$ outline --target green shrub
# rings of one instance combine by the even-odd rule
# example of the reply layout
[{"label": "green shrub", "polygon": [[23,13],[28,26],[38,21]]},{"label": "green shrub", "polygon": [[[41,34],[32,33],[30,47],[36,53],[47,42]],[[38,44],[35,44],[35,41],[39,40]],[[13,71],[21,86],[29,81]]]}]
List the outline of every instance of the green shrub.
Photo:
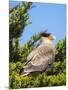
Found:
[{"label": "green shrub", "polygon": [[21,86],[21,82],[20,77],[16,72],[12,72],[12,75],[10,75],[9,83],[11,88],[15,88],[14,89],[22,87]]},{"label": "green shrub", "polygon": [[[9,78],[9,82],[10,88],[26,88],[41,87],[56,86],[66,85],[66,58],[64,58],[65,56],[65,50],[64,53],[62,53],[61,49],[62,51],[64,48],[63,49],[64,45],[62,42],[63,45],[59,44],[58,44],[57,48],[58,47],[57,49],[56,49],[58,53],[56,53],[56,57],[55,60],[56,58],[55,62],[51,65],[51,69],[50,67],[47,72],[40,72],[42,73],[36,72],[24,77],[20,75],[19,74],[19,73],[23,66],[23,62],[19,61],[15,62],[11,62],[9,65],[9,73],[10,77]],[[64,54],[63,55],[62,60],[60,56],[62,56],[61,54]],[[60,45],[60,47],[59,47],[59,45]]]}]

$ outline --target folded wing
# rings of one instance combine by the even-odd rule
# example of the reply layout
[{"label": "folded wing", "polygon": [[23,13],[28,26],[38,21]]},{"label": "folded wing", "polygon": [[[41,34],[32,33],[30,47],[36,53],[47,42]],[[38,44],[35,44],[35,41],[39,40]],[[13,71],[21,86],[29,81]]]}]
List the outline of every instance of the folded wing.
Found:
[{"label": "folded wing", "polygon": [[27,58],[27,62],[28,61],[26,65],[24,67],[24,71],[27,72],[40,71],[44,70],[48,65],[49,64],[51,64],[53,62],[54,58],[54,47],[53,49],[52,45],[46,45],[48,46],[42,45],[39,46],[39,47],[31,52]]}]

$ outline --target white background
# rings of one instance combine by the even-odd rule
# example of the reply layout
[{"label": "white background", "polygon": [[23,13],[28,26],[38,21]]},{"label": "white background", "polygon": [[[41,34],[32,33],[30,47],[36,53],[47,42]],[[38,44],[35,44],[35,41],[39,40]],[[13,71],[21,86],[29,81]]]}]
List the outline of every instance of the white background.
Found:
[{"label": "white background", "polygon": [[[9,0],[0,0],[0,90],[8,90],[9,84]],[[66,4],[67,5],[66,14],[66,24],[67,22],[66,27],[66,34],[68,34],[68,25],[67,27],[68,21],[68,16],[67,18],[68,14],[68,10],[67,12],[68,6],[67,0],[19,0],[20,1],[26,1],[41,2],[54,3],[56,3],[60,4],[58,3]],[[41,90],[41,89],[44,90],[64,90],[68,89],[68,77],[67,78],[67,86],[53,87],[38,88],[34,88],[30,90]],[[67,58],[67,68],[66,72],[67,72],[67,77],[68,75],[67,69],[68,71],[68,56]],[[67,39],[68,41],[68,37],[67,35]],[[67,40],[67,44],[68,46],[68,42]],[[68,47],[67,50],[68,52]],[[15,0],[17,1],[19,1],[17,0]],[[29,90],[31,89],[27,89]]]}]

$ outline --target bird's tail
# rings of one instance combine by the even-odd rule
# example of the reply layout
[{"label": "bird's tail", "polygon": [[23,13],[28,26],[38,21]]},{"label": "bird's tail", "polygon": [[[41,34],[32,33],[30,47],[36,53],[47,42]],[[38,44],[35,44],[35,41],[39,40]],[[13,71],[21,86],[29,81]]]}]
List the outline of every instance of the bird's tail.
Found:
[{"label": "bird's tail", "polygon": [[21,69],[19,74],[23,76],[27,76],[29,73],[30,72],[25,72],[23,68]]},{"label": "bird's tail", "polygon": [[28,72],[24,72],[24,70],[21,74],[22,76],[26,76],[30,73]]}]

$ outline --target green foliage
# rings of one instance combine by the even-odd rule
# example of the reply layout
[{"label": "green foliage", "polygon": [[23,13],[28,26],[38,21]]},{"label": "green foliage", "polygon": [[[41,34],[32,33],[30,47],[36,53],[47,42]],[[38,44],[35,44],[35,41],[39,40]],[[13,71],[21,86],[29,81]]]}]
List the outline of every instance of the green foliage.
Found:
[{"label": "green foliage", "polygon": [[23,67],[24,63],[27,59],[26,59],[29,53],[35,48],[39,45],[40,41],[40,33],[33,35],[28,42],[21,47],[19,45],[19,38],[23,33],[24,29],[27,25],[27,24],[31,22],[28,21],[29,17],[28,11],[31,7],[32,3],[24,2],[26,3],[22,3],[11,9],[10,8],[9,14],[10,12],[9,20],[10,26],[9,31],[10,35],[9,40],[10,44],[9,42],[10,48],[9,46],[10,52],[9,50],[10,54],[10,56],[9,60],[10,58],[9,67],[9,84],[10,88],[14,89],[25,88],[40,87],[55,86],[67,85],[66,84],[66,39],[62,40],[59,41],[56,46],[56,51],[55,60],[53,64],[51,65],[51,69],[50,67],[46,72],[36,72],[32,73],[29,75],[24,77],[20,75],[20,71]]},{"label": "green foliage", "polygon": [[10,83],[10,88],[25,88],[40,87],[45,87],[50,86],[48,87],[53,86],[57,86],[66,85],[66,57],[65,59],[61,61],[60,58],[61,57],[57,57],[60,59],[56,60],[55,61],[52,65],[51,68],[48,69],[47,72],[37,72],[39,73],[35,72],[34,74],[30,74],[30,75],[24,77],[20,75],[19,74],[19,73],[23,66],[23,63],[19,62],[16,63],[12,62],[14,63],[10,63],[10,72],[9,70],[10,74],[10,81],[9,79]]},{"label": "green foliage", "polygon": [[[10,52],[9,50],[10,54],[10,58],[9,56],[10,62],[13,61],[14,62],[15,60],[15,63],[18,59],[18,62],[21,58],[20,53],[19,55],[20,52],[18,48],[19,46],[18,42],[19,44],[19,39],[21,36],[25,28],[28,24],[30,24],[29,20],[27,19],[29,19],[29,15],[28,12],[31,7],[32,3],[30,2],[23,2],[21,3],[15,7],[9,10],[9,48]],[[16,45],[13,45],[14,44]]]},{"label": "green foliage", "polygon": [[16,38],[20,37],[22,33],[24,30],[25,26],[29,24],[30,22],[28,20],[29,18],[28,11],[31,7],[32,3],[31,2],[27,3],[29,2],[24,2],[18,5],[14,8],[13,7],[10,11],[9,22],[9,27],[10,39]]},{"label": "green foliage", "polygon": [[21,83],[20,76],[14,72],[13,71],[11,76],[10,74],[9,84],[11,88],[20,88],[21,87]]},{"label": "green foliage", "polygon": [[36,87],[40,87],[53,86],[57,86],[66,85],[66,78],[64,73],[61,73],[57,75],[48,75],[48,76],[44,74],[40,74],[34,77],[35,76],[27,76],[23,77],[16,74],[17,73],[12,73],[12,75],[10,77],[10,87],[13,88],[27,88]]},{"label": "green foliage", "polygon": [[66,39],[63,40],[59,40],[58,44],[57,42],[56,51],[56,55],[55,60],[59,61],[60,59],[61,61],[65,59],[63,58],[66,58]]}]

